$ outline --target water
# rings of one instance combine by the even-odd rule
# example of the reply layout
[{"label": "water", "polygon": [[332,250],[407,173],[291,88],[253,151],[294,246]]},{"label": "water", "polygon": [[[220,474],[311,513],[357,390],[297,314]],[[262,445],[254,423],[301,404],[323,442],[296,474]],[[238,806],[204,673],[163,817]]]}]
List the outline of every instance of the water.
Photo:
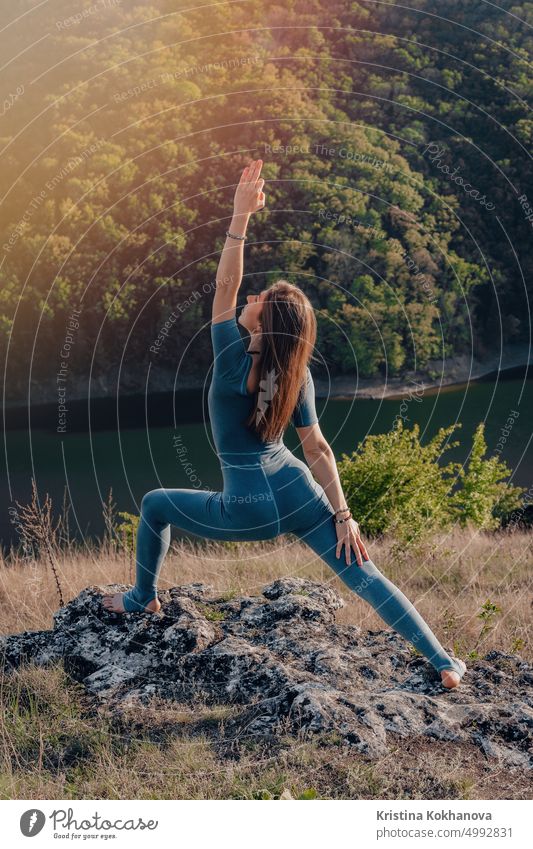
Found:
[{"label": "water", "polygon": [[[106,501],[111,487],[117,510],[138,513],[142,494],[157,487],[220,489],[222,479],[207,417],[206,391],[193,390],[182,393],[123,399],[116,410],[116,401],[92,401],[89,419],[86,402],[70,405],[66,433],[56,433],[57,412],[53,404],[33,409],[29,428],[26,411],[8,411],[0,481],[1,491],[0,538],[4,547],[17,539],[15,501],[25,504],[31,499],[31,477],[35,477],[41,502],[48,492],[55,509],[60,510],[66,485],[72,504],[70,518],[71,532],[79,537],[99,537],[103,530],[102,501]],[[533,414],[532,380],[523,369],[514,369],[467,384],[417,393],[415,384],[411,395],[381,400],[316,400],[321,428],[339,460],[342,453],[350,454],[367,435],[390,431],[395,418],[401,415],[407,428],[418,422],[423,443],[427,441],[441,428],[458,421],[463,424],[449,439],[460,440],[460,446],[444,453],[443,462],[455,461],[466,462],[476,424],[485,420],[486,458],[496,453],[513,471],[512,482],[527,489],[533,484],[532,428]],[[284,437],[285,444],[303,459],[296,432],[290,425]],[[512,425],[507,436],[502,431],[510,417]],[[173,528],[173,536],[181,536]]]}]

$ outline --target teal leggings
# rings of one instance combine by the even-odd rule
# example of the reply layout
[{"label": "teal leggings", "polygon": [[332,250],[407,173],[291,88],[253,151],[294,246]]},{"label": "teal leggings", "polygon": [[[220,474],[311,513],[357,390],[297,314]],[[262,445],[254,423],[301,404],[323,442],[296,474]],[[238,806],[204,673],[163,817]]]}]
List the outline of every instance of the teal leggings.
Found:
[{"label": "teal leggings", "polygon": [[224,490],[220,492],[188,489],[155,489],[145,494],[141,503],[141,515],[137,535],[135,587],[124,594],[123,603],[126,611],[142,611],[148,602],[157,596],[157,583],[162,563],[170,545],[170,525],[203,538],[228,541],[248,541],[272,539],[283,533],[291,533],[304,542],[330,567],[349,588],[371,605],[385,622],[418,649],[438,671],[451,668],[462,676],[463,670],[452,656],[448,654],[411,602],[369,559],[358,565],[353,550],[349,566],[343,548],[340,558],[336,557],[337,536],[332,518],[333,512],[323,489],[314,479],[307,465],[283,446],[282,450],[247,466],[223,462]]}]

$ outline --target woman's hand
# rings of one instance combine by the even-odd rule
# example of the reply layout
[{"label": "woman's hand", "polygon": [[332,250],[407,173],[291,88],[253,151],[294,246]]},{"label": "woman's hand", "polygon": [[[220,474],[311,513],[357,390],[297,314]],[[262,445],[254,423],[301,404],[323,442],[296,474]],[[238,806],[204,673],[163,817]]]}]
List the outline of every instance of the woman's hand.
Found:
[{"label": "woman's hand", "polygon": [[236,189],[234,200],[234,215],[249,215],[261,209],[265,206],[265,196],[262,190],[265,182],[260,176],[263,161],[259,159],[251,162],[243,171]]},{"label": "woman's hand", "polygon": [[345,546],[346,563],[349,565],[351,560],[351,549],[353,548],[356,556],[357,564],[362,567],[362,563],[361,554],[366,561],[370,559],[365,546],[361,539],[359,525],[355,520],[351,519],[349,521],[341,523],[335,523],[335,527],[337,532],[337,538],[336,557],[339,558],[343,546]]}]

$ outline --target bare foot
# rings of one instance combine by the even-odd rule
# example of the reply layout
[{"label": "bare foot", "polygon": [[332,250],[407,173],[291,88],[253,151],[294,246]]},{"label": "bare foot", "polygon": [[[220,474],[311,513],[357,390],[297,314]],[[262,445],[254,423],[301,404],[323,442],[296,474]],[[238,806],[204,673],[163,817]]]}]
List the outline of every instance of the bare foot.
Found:
[{"label": "bare foot", "polygon": [[[457,687],[462,679],[458,672],[451,669],[445,669],[441,671],[441,680],[444,687],[450,689]],[[455,658],[455,659],[463,669],[463,676],[466,671],[466,664],[459,658]]]},{"label": "bare foot", "polygon": [[[104,594],[102,600],[102,605],[109,611],[117,613],[123,613],[127,612],[124,607],[122,600],[124,593],[116,593],[114,594]],[[156,596],[145,607],[145,612],[157,613],[161,608],[161,604]]]}]

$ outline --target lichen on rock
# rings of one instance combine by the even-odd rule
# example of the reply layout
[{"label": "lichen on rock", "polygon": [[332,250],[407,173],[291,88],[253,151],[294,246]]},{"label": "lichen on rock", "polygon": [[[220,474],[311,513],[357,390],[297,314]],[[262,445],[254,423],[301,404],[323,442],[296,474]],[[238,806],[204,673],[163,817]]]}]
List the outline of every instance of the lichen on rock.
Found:
[{"label": "lichen on rock", "polygon": [[226,723],[226,731],[269,738],[281,729],[301,733],[332,732],[367,757],[381,757],[401,740],[420,738],[477,744],[481,757],[498,760],[509,768],[532,769],[531,742],[533,730],[532,667],[517,656],[494,651],[468,665],[468,671],[459,688],[445,690],[436,671],[425,658],[413,655],[408,643],[391,629],[372,631],[335,623],[335,613],[344,603],[332,588],[304,578],[281,578],[264,587],[261,595],[224,598],[207,585],[197,582],[159,592],[162,608],[157,614],[143,613],[113,614],[101,606],[102,591],[123,591],[126,586],[88,587],[54,614],[54,629],[0,637],[0,653],[5,674],[27,662],[43,666],[61,660],[70,676],[82,684],[97,701],[112,705],[147,705],[153,697],[193,704],[199,698],[210,703],[231,705],[237,709]]}]

